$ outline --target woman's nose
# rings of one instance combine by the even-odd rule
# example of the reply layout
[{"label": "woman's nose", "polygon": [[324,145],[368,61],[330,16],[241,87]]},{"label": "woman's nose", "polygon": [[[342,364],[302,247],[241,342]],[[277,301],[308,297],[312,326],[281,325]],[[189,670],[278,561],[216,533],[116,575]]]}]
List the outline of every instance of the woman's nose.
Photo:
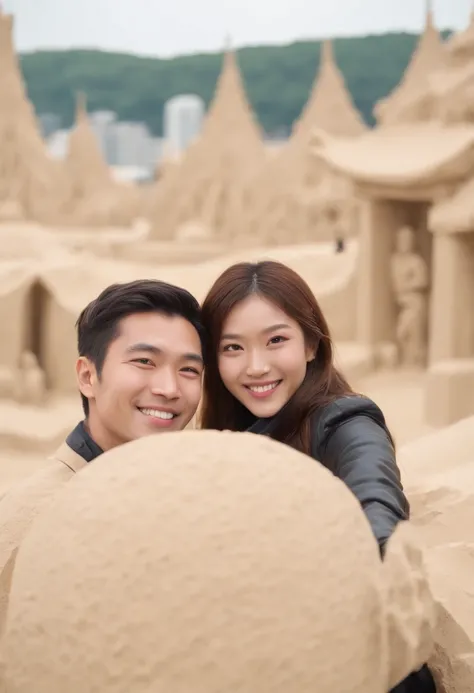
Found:
[{"label": "woman's nose", "polygon": [[251,377],[259,377],[269,372],[270,368],[266,358],[264,354],[259,353],[255,352],[255,353],[250,354],[249,360],[247,366],[247,375]]}]

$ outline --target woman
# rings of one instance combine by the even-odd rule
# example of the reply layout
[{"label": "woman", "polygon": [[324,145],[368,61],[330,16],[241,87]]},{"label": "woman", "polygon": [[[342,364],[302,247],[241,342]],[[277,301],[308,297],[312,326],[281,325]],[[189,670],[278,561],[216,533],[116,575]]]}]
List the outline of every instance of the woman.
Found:
[{"label": "woman", "polygon": [[[226,270],[211,287],[202,307],[203,319],[209,338],[201,419],[201,427],[222,430],[248,431],[269,436],[313,457],[344,481],[360,502],[383,555],[385,545],[398,523],[409,518],[409,505],[403,491],[392,438],[380,409],[373,401],[354,392],[334,364],[332,343],[327,323],[311,290],[298,274],[279,262],[265,261],[257,263],[239,263]],[[425,666],[396,688],[397,693],[430,693],[436,691],[429,672]]]}]

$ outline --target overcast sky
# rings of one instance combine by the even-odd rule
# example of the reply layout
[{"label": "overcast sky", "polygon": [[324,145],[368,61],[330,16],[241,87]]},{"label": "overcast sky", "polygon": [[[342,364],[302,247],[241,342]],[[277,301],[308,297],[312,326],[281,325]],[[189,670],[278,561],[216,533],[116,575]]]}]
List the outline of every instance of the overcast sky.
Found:
[{"label": "overcast sky", "polygon": [[[213,51],[222,49],[225,35],[230,33],[236,46],[267,43],[284,43],[299,39],[376,33],[399,30],[420,31],[424,20],[426,0],[2,0],[3,7],[16,15],[15,35],[17,48],[22,52],[45,48],[89,47],[147,55],[165,56],[202,51]],[[474,4],[473,0],[433,0],[436,23],[441,28],[465,28]]]}]

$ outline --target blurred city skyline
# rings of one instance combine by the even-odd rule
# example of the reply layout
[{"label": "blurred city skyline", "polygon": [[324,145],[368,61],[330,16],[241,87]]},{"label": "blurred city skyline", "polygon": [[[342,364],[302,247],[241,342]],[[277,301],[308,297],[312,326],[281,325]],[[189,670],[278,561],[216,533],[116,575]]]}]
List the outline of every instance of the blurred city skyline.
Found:
[{"label": "blurred city skyline", "polygon": [[[385,33],[395,31],[418,32],[422,29],[428,0],[336,0],[331,3],[309,3],[305,0],[224,0],[175,0],[168,2],[149,0],[2,0],[3,10],[15,14],[15,43],[19,52],[47,49],[92,48],[110,51],[162,57],[200,52],[214,52],[222,49],[225,36],[231,34],[234,46],[288,43],[297,40]],[[450,28],[460,30],[466,27],[474,7],[474,0],[432,0],[435,22],[440,29]]]}]

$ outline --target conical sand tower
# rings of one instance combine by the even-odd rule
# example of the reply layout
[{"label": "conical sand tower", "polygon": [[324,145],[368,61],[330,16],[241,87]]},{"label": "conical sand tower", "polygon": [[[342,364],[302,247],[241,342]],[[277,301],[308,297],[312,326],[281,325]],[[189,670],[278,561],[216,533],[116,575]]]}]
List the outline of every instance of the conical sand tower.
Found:
[{"label": "conical sand tower", "polygon": [[473,96],[474,92],[474,10],[468,26],[465,30],[455,34],[444,44],[442,59],[438,65],[426,75],[425,79],[404,106],[403,117],[403,122],[420,123],[431,121],[437,121],[447,125],[456,124],[474,124]]},{"label": "conical sand tower", "polygon": [[68,182],[61,164],[50,158],[40,133],[32,105],[27,98],[23,79],[13,44],[13,17],[0,11],[0,213],[0,218],[33,220],[45,223],[55,223],[61,221],[63,205],[68,196]]},{"label": "conical sand tower", "polygon": [[77,98],[75,126],[70,135],[68,152],[65,163],[66,169],[72,184],[68,208],[71,223],[90,225],[109,225],[128,226],[136,214],[138,192],[133,188],[122,185],[115,181],[100,149],[99,143],[92,129],[87,112],[85,94],[79,94]]},{"label": "conical sand tower", "polygon": [[412,121],[411,110],[411,104],[426,86],[428,75],[442,65],[445,55],[445,48],[440,35],[434,24],[432,0],[427,0],[425,27],[416,49],[399,85],[388,97],[377,104],[374,111],[379,125],[386,126],[399,124]]},{"label": "conical sand tower", "polygon": [[318,128],[331,135],[344,137],[360,135],[368,129],[361,116],[355,107],[342,74],[335,60],[332,41],[326,40],[322,45],[320,67],[313,86],[312,91],[299,119],[294,126],[291,141],[302,140],[307,141],[309,134],[314,128]]},{"label": "conical sand tower", "polygon": [[254,192],[255,196],[251,210],[252,220],[248,222],[253,228],[253,232],[268,242],[292,243],[290,242],[317,240],[318,233],[308,215],[312,216],[309,209],[317,205],[319,184],[323,181],[326,172],[322,165],[315,162],[310,152],[311,135],[316,129],[332,136],[354,137],[365,133],[367,127],[353,102],[342,74],[335,61],[332,42],[328,40],[322,43],[320,65],[308,100],[299,119],[295,123],[292,134],[286,146],[268,163]]},{"label": "conical sand tower", "polygon": [[263,164],[265,155],[261,133],[248,101],[234,52],[229,47],[225,54],[214,97],[207,114],[201,135],[187,150],[181,162],[170,170],[157,185],[155,198],[151,212],[154,238],[166,239],[175,238],[188,224],[200,225],[204,233],[219,241],[230,242],[240,230],[240,223],[245,205],[245,195],[250,180]]}]

